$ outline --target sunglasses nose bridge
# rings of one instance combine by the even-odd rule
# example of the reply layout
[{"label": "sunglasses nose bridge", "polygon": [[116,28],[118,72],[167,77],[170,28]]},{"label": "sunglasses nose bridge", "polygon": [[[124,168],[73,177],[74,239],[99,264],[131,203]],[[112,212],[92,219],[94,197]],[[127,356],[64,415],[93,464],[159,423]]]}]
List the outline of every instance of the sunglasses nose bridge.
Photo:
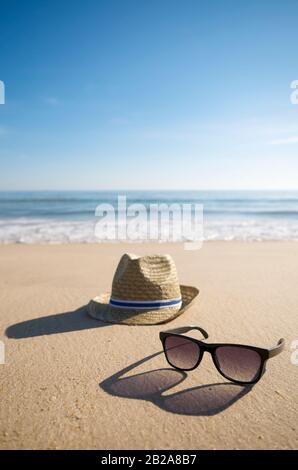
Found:
[{"label": "sunglasses nose bridge", "polygon": [[213,361],[214,363],[214,349],[211,344],[210,346],[208,343],[200,343],[200,353],[199,364],[201,363],[204,357],[204,354],[207,353],[211,355]]},{"label": "sunglasses nose bridge", "polygon": [[213,355],[214,348],[213,346],[208,344],[209,343],[203,343],[203,346],[201,343],[200,347],[202,351],[202,353],[206,352],[212,355]]}]

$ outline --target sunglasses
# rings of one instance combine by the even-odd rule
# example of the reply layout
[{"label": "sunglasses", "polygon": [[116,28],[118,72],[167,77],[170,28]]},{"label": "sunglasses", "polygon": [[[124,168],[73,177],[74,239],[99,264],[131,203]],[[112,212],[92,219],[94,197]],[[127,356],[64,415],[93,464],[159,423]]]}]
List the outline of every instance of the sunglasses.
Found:
[{"label": "sunglasses", "polygon": [[240,384],[254,384],[259,381],[266,369],[266,364],[267,360],[281,353],[285,346],[285,340],[280,338],[277,345],[269,349],[265,349],[247,345],[219,343],[210,344],[187,336],[182,335],[192,330],[198,330],[206,340],[209,334],[203,329],[199,327],[188,326],[160,332],[160,339],[162,343],[167,362],[176,369],[186,371],[193,370],[199,366],[205,351],[211,354],[215,367],[222,376],[231,381]]}]

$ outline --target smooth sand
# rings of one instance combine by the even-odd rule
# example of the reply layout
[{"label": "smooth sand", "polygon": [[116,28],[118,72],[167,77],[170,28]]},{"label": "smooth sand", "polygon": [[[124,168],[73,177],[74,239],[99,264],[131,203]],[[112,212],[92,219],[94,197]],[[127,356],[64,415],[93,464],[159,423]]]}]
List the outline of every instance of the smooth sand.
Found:
[{"label": "smooth sand", "polygon": [[[0,366],[1,393],[0,416],[0,448],[58,449],[73,448],[124,449],[143,448],[150,449],[297,448],[298,366],[291,364],[291,342],[298,338],[298,243],[276,242],[245,243],[229,242],[209,242],[200,251],[186,252],[181,245],[69,245],[35,246],[14,245],[0,246],[0,338],[6,346],[6,363]],[[121,254],[126,251],[138,253],[167,252],[173,255],[177,265],[181,282],[198,286],[201,292],[195,306],[171,323],[159,326],[124,326],[103,324],[88,317],[83,307],[98,293],[109,289],[115,267]],[[185,375],[170,369],[161,354],[151,357],[161,350],[158,334],[160,330],[185,324],[197,324],[208,330],[211,342],[241,342],[270,348],[281,336],[287,339],[287,349],[279,356],[269,361],[266,374],[252,390],[229,384],[218,374],[207,354],[198,370]]]}]

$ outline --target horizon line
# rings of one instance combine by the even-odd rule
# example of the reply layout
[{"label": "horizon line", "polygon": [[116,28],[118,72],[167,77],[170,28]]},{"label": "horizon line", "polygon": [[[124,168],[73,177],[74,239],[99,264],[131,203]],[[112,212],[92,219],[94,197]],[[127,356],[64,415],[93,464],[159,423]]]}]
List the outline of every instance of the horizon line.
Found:
[{"label": "horizon line", "polygon": [[298,191],[298,188],[292,188],[288,189],[284,188],[254,188],[256,189],[248,188],[241,188],[237,189],[233,188],[205,189],[192,188],[188,189],[184,188],[174,189],[167,189],[163,188],[151,189],[135,188],[137,189],[119,188],[91,189],[78,189],[72,188],[74,189],[0,189],[0,192],[76,192],[102,192],[106,191],[121,192],[131,192],[135,191],[142,192],[158,192],[156,191],[165,192],[175,192],[179,191],[183,192],[190,191],[198,191],[202,192],[205,191],[212,192],[226,191],[241,192],[248,191],[252,192],[261,191],[265,192],[280,191],[288,191],[286,192],[294,191]]}]

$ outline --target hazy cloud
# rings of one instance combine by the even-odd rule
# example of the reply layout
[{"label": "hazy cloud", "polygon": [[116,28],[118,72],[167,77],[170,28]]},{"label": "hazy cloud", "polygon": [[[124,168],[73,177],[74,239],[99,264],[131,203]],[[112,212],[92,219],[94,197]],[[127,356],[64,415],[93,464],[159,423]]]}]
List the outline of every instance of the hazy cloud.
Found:
[{"label": "hazy cloud", "polygon": [[44,98],[44,103],[50,106],[55,107],[60,105],[61,103],[61,102],[57,97],[51,96],[49,97]]},{"label": "hazy cloud", "polygon": [[274,140],[268,143],[271,145],[282,145],[297,144],[298,142],[298,136],[292,136],[294,137],[283,138]]},{"label": "hazy cloud", "polygon": [[3,136],[4,136],[8,133],[8,129],[6,127],[2,126],[0,126],[0,137]]}]

